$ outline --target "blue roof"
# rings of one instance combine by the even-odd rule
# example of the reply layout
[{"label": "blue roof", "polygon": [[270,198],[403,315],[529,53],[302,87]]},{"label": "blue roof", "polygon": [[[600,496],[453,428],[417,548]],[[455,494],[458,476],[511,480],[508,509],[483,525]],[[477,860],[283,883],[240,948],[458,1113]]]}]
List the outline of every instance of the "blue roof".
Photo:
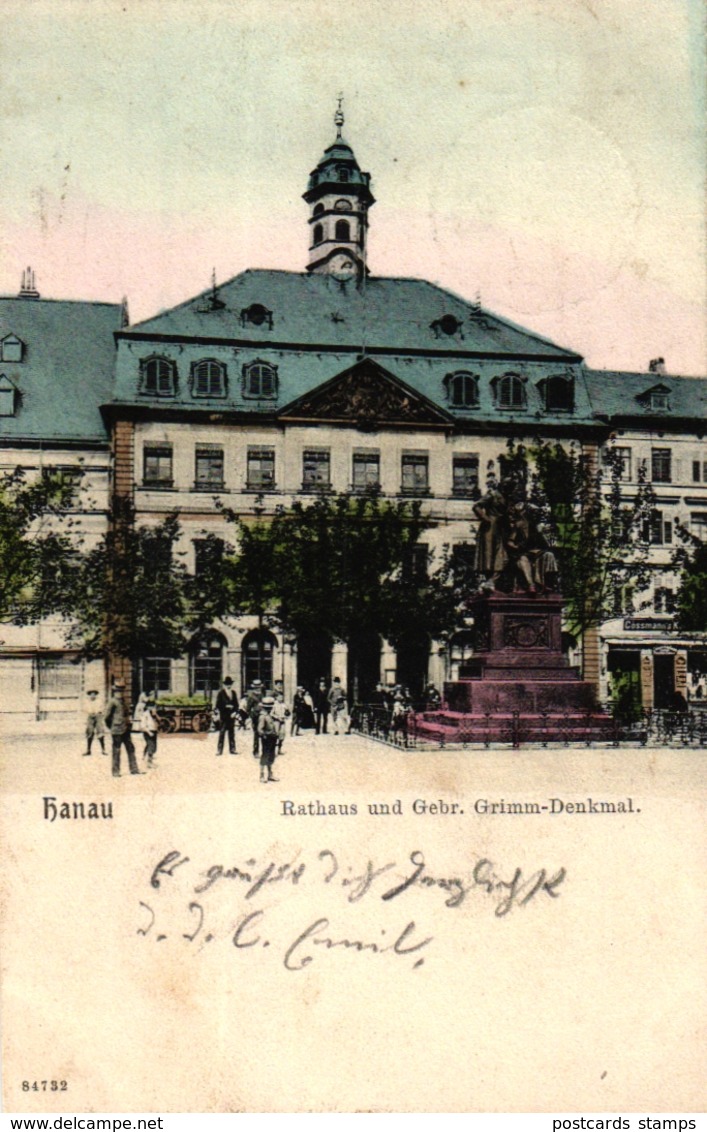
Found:
[{"label": "blue roof", "polygon": [[[356,281],[341,282],[328,275],[271,270],[248,270],[218,287],[219,309],[210,309],[210,290],[129,329],[128,333],[180,336],[294,345],[380,349],[401,353],[434,352],[451,356],[472,354],[580,361],[579,356],[430,282],[407,278],[368,278],[360,287]],[[260,304],[272,312],[272,328],[266,323],[257,326],[241,320],[241,313],[253,304]],[[450,335],[439,325],[446,315],[459,324]]]},{"label": "blue roof", "polygon": [[[589,369],[585,371],[589,394],[595,414],[613,419],[636,418],[650,418],[654,426],[657,420],[667,423],[672,419],[689,419],[698,422],[707,420],[707,379],[701,378],[676,376],[653,372],[642,373],[607,370],[603,371]],[[667,408],[659,410],[651,407],[645,395],[658,388],[668,393]]]},{"label": "blue roof", "polygon": [[0,361],[0,372],[10,379],[19,393],[15,416],[0,416],[0,442],[30,440],[107,442],[106,431],[99,406],[111,398],[115,358],[114,332],[121,327],[122,309],[121,304],[38,299],[22,297],[0,297],[0,341],[13,334],[24,344],[21,362]]}]

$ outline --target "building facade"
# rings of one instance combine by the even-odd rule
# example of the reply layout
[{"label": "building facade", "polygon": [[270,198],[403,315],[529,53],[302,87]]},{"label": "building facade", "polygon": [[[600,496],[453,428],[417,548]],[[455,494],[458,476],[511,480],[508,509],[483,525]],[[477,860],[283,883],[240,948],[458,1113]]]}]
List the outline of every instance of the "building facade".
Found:
[{"label": "building facade", "polygon": [[[30,267],[24,273],[19,295],[0,298],[0,472],[13,474],[19,468],[29,482],[46,470],[83,472],[70,521],[87,548],[105,531],[111,484],[110,441],[99,407],[112,393],[115,347],[113,335],[125,321],[124,307],[119,304],[46,300],[37,291]],[[32,625],[21,627],[7,623],[0,626],[0,695],[3,713],[36,719],[47,715],[74,714],[80,710],[87,686],[103,690],[104,674],[101,662],[83,662],[76,647],[67,645],[66,625],[58,617],[47,617]]]},{"label": "building facade", "polygon": [[[177,511],[187,563],[196,572],[206,536],[231,539],[220,503],[247,520],[265,516],[322,491],[378,492],[387,499],[419,499],[430,522],[421,553],[439,565],[448,547],[472,554],[476,527],[471,504],[498,472],[509,439],[530,444],[537,438],[572,443],[599,465],[610,450],[619,452],[626,499],[645,476],[658,500],[650,533],[653,582],[645,593],[624,594],[622,614],[568,647],[583,651],[585,677],[594,681],[606,701],[618,679],[632,683],[644,706],[668,706],[676,689],[696,696],[700,673],[707,672],[705,635],[678,635],[672,617],[677,580],[671,570],[676,520],[704,539],[707,533],[707,450],[704,433],[707,381],[668,375],[660,359],[641,374],[590,370],[581,356],[433,284],[417,279],[371,277],[366,261],[372,183],[342,136],[343,115],[338,113],[336,137],[311,173],[303,196],[308,208],[305,271],[250,270],[146,321],[126,326],[120,306],[52,303],[27,295],[1,302],[4,362],[0,374],[0,403],[14,408],[0,416],[0,438],[6,467],[46,459],[83,459],[92,476],[94,530],[104,524],[110,470],[112,491],[133,503],[137,522],[149,525]],[[453,626],[443,642],[415,637],[398,653],[380,636],[332,644],[314,634],[299,641],[245,617],[215,624],[196,638],[183,658],[144,657],[134,674],[134,685],[182,695],[209,692],[229,674],[241,692],[255,679],[283,681],[288,697],[298,682],[311,688],[320,677],[341,677],[353,699],[364,697],[378,679],[418,687],[462,675],[472,647],[470,625]],[[46,706],[28,676],[45,654],[68,659],[46,625],[7,638],[1,660],[3,683],[24,689],[18,703]]]}]

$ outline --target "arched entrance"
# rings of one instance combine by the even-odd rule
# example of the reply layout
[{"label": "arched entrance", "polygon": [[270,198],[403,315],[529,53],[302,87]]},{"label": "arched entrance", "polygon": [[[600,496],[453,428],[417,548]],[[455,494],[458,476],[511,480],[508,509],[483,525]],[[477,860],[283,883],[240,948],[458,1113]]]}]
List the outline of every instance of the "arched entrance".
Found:
[{"label": "arched entrance", "polygon": [[193,641],[189,650],[189,678],[190,694],[204,694],[208,696],[220,687],[223,679],[223,652],[226,645],[226,641],[223,635],[215,630],[211,630],[204,633]]},{"label": "arched entrance", "polygon": [[331,681],[331,670],[332,644],[331,639],[324,633],[302,633],[297,640],[297,682],[312,694],[318,686],[320,679],[324,678],[329,685]]},{"label": "arched entrance", "polygon": [[381,637],[373,632],[364,632],[357,635],[348,642],[347,676],[348,694],[351,703],[369,703],[370,696],[380,679],[381,653]]},{"label": "arched entrance", "polygon": [[409,690],[413,703],[417,704],[422,700],[424,690],[427,686],[430,649],[430,640],[428,635],[414,632],[410,632],[398,641],[396,651],[397,656],[396,675],[397,683]]},{"label": "arched entrance", "polygon": [[242,647],[242,693],[244,694],[255,679],[259,679],[266,688],[272,688],[274,673],[273,667],[274,659],[277,648],[277,640],[273,633],[266,629],[252,630],[244,636]]}]

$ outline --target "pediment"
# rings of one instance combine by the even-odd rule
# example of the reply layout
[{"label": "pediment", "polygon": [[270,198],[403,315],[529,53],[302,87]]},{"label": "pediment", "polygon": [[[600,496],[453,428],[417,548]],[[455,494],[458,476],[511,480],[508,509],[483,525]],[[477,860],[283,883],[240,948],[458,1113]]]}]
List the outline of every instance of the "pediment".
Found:
[{"label": "pediment", "polygon": [[331,424],[350,424],[363,430],[372,431],[384,427],[406,426],[449,427],[453,419],[427,398],[410,387],[374,361],[365,359],[284,407],[278,416],[282,421],[313,422],[325,421]]}]

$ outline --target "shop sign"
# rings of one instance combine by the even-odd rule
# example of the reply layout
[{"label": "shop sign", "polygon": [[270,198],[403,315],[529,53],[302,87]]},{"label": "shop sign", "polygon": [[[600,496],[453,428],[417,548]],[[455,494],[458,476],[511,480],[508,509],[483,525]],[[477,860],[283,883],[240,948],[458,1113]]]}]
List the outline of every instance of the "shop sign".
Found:
[{"label": "shop sign", "polygon": [[672,631],[674,627],[674,623],[673,619],[656,617],[647,617],[643,618],[625,618],[623,624],[624,630],[629,631],[657,631],[668,632]]}]

